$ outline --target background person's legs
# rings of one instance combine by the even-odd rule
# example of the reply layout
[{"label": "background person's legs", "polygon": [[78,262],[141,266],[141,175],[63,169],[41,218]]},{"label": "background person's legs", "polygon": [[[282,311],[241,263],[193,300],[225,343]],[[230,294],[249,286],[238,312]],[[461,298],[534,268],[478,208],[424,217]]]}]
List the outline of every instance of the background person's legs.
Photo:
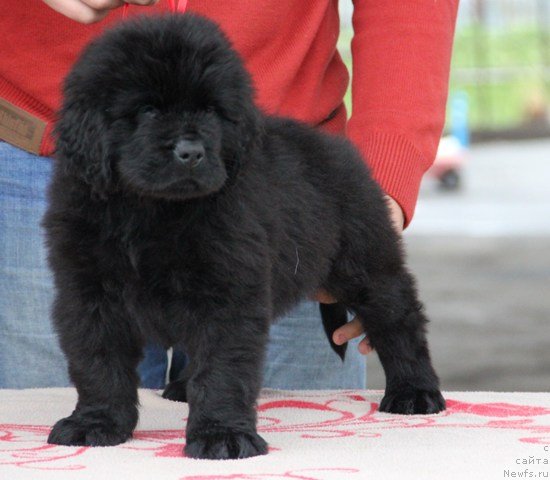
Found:
[{"label": "background person's legs", "polygon": [[[184,352],[173,349],[170,356],[163,347],[150,343],[144,347],[142,360],[138,367],[138,371],[141,381],[141,386],[145,388],[156,389],[163,389],[166,385],[166,381],[176,380],[187,364],[188,360]],[[167,371],[170,365],[170,371],[168,375]]]},{"label": "background person's legs", "polygon": [[153,389],[160,389],[164,388],[166,381],[166,374],[168,366],[168,358],[167,351],[162,347],[150,343],[145,346],[143,350],[143,359],[138,366],[138,372],[141,382],[142,387]]}]

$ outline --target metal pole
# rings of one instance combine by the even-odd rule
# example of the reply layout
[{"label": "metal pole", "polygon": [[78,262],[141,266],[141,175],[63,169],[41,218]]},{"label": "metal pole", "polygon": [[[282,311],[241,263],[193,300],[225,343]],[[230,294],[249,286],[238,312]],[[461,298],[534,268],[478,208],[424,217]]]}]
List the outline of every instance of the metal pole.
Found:
[{"label": "metal pole", "polygon": [[550,37],[549,32],[550,28],[550,24],[549,20],[550,16],[549,4],[548,0],[538,0],[537,5],[537,10],[538,24],[541,59],[543,67],[542,77],[544,88],[546,95],[550,95],[550,82],[548,76],[548,70],[550,66]]},{"label": "metal pole", "polygon": [[490,89],[484,92],[481,85],[492,85],[492,80],[490,77],[487,83],[487,77],[483,75],[484,68],[488,66],[489,48],[489,43],[487,33],[486,0],[475,0],[474,7],[475,22],[474,31],[474,61],[477,74],[476,86],[477,100],[481,112],[488,112],[484,120],[488,120],[489,125],[482,125],[482,127],[492,126],[494,117],[493,106]]}]

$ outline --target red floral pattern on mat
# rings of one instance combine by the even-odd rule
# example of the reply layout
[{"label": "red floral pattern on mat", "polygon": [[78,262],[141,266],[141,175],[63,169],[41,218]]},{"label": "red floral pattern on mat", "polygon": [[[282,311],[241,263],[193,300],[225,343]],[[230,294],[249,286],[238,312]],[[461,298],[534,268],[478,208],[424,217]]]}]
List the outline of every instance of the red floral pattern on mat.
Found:
[{"label": "red floral pattern on mat", "polygon": [[[447,398],[448,410],[438,415],[397,416],[377,412],[378,404],[370,402],[360,394],[352,392],[339,392],[332,398],[327,398],[327,394],[317,397],[313,393],[301,398],[264,398],[258,405],[258,431],[264,434],[296,434],[304,441],[324,442],[330,439],[354,436],[375,439],[382,437],[388,430],[397,429],[441,428],[494,429],[517,432],[518,442],[550,444],[550,425],[548,420],[537,423],[537,419],[550,414],[550,408],[502,403],[469,403]],[[47,425],[0,424],[0,464],[36,470],[86,470],[86,453],[90,447],[63,447],[47,444],[46,439],[51,427]],[[184,429],[168,430],[137,430],[132,441],[114,448],[138,451],[142,454],[157,457],[183,457]],[[194,476],[181,477],[181,480],[282,479],[316,480],[326,478],[323,472],[346,471],[352,479],[356,469],[323,469],[319,468],[260,474],[242,474]],[[271,451],[285,449],[272,440]],[[362,408],[356,408],[359,401]]]},{"label": "red floral pattern on mat", "polygon": [[324,473],[329,474],[345,474],[347,475],[357,473],[360,471],[356,469],[340,468],[323,468],[321,469],[308,469],[289,471],[284,472],[280,474],[267,473],[265,474],[240,474],[218,475],[194,475],[182,477],[180,480],[276,480],[285,479],[308,480],[321,480],[318,475]]}]

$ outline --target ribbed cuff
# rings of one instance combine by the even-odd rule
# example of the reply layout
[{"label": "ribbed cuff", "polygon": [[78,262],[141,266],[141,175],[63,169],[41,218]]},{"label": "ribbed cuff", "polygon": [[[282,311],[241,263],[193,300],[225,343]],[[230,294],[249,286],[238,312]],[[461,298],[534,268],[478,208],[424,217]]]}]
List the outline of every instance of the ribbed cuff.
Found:
[{"label": "ribbed cuff", "polygon": [[409,224],[413,217],[422,177],[430,164],[406,137],[399,134],[381,132],[369,132],[354,141],[368,164],[374,178],[380,185],[386,194],[392,197],[401,207],[404,213],[405,221],[405,228]]}]

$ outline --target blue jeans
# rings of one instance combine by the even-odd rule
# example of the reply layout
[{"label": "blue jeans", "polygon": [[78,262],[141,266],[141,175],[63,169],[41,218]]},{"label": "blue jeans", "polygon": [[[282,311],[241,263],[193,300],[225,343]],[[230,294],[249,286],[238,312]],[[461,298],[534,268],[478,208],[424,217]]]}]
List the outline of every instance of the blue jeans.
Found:
[{"label": "blue jeans", "polygon": [[[0,388],[19,388],[69,386],[66,364],[49,320],[49,310],[53,295],[52,277],[47,266],[40,222],[45,209],[45,192],[51,173],[51,159],[30,154],[0,141]],[[305,302],[272,326],[264,373],[264,386],[285,389],[319,389],[364,388],[366,383],[366,361],[357,351],[357,340],[349,346],[346,360],[343,364],[329,346],[323,330],[316,302]],[[167,376],[168,358],[164,349],[149,344],[139,368],[143,386],[150,388],[163,388]],[[173,352],[169,377],[174,378],[186,364],[186,356],[181,352]]]}]

